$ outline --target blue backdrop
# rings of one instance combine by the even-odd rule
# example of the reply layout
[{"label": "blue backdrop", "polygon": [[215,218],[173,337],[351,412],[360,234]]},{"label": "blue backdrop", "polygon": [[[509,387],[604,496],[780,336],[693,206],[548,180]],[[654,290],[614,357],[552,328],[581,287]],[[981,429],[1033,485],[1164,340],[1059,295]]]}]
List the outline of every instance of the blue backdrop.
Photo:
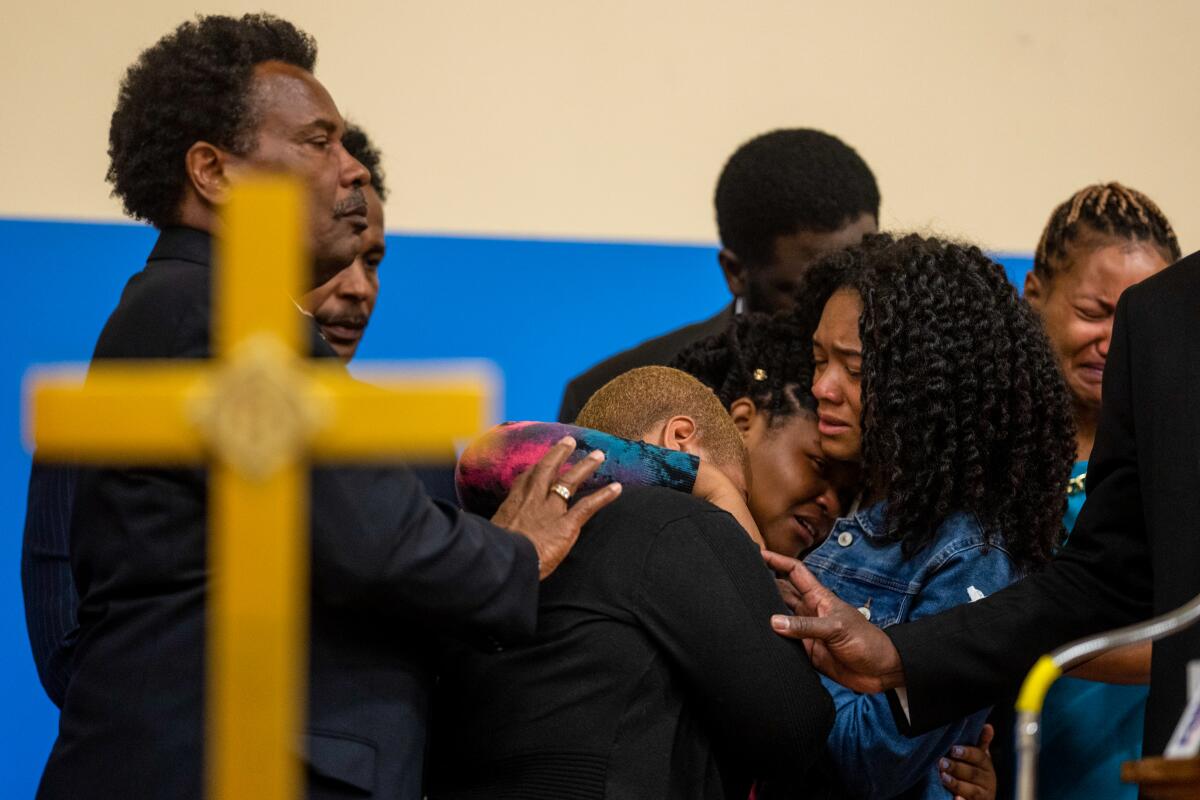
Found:
[{"label": "blue backdrop", "polygon": [[[496,362],[504,378],[504,417],[513,419],[554,418],[565,380],[612,352],[679,325],[710,316],[729,300],[712,247],[391,235],[381,274],[381,295],[358,359],[406,359],[485,358]],[[21,380],[28,366],[42,362],[87,361],[96,337],[128,277],[140,268],[154,241],[154,230],[134,225],[0,220],[0,255],[10,288],[10,341],[0,352],[0,561],[7,579],[0,583],[0,671],[0,774],[5,775],[4,797],[31,797],[55,734],[58,713],[38,684],[27,639],[19,580],[19,561],[29,459],[20,439]],[[1025,257],[1000,257],[1018,287],[1032,262]]]}]

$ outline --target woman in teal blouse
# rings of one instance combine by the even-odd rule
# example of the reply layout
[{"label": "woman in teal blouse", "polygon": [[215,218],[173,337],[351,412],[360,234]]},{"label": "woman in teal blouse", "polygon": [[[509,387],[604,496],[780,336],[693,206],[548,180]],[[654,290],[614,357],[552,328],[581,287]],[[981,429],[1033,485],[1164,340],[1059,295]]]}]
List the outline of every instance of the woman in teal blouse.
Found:
[{"label": "woman in teal blouse", "polygon": [[[1072,396],[1077,433],[1077,460],[1066,490],[1068,505],[1063,524],[1069,535],[1085,497],[1084,484],[1101,402],[1102,377],[1118,298],[1125,289],[1177,260],[1181,253],[1170,223],[1149,197],[1116,183],[1086,186],[1055,209],[1043,234],[1024,288],[1027,301],[1039,312]],[[1066,676],[1053,687],[1044,707],[1038,796],[1052,800],[1136,798],[1136,786],[1119,782],[1120,763],[1140,757],[1143,719],[1149,671],[1149,647],[1120,651],[1095,660],[1073,674],[1115,682],[1110,684]]]}]

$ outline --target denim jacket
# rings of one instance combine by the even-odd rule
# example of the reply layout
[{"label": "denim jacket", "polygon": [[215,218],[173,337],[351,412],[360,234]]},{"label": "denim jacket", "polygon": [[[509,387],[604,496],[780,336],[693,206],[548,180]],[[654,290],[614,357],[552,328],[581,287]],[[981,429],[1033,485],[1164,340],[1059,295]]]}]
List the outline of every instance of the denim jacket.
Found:
[{"label": "denim jacket", "polygon": [[[880,627],[916,620],[994,593],[1021,577],[1004,547],[985,544],[982,525],[973,513],[954,513],[941,523],[932,542],[905,561],[900,543],[886,539],[884,521],[886,503],[880,503],[837,521],[827,539],[805,558],[805,564],[822,583]],[[912,739],[898,732],[885,694],[859,694],[825,678],[825,685],[834,699],[837,715],[828,743],[834,767],[846,792],[853,797],[947,798],[949,794],[940,781],[937,763],[956,744],[976,744],[989,709]]]}]

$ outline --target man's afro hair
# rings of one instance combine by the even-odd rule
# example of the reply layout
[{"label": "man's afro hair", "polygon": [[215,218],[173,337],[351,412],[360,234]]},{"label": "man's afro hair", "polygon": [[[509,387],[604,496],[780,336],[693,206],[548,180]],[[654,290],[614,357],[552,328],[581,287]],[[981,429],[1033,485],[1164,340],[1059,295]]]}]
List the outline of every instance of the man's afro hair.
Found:
[{"label": "man's afro hair", "polygon": [[130,216],[161,228],[175,222],[185,185],[185,155],[196,141],[206,141],[240,155],[253,147],[252,133],[255,127],[250,96],[255,65],[278,60],[312,72],[318,51],[314,39],[283,19],[267,14],[248,14],[239,18],[203,15],[184,23],[143,52],[125,74],[110,125],[108,180]]},{"label": "man's afro hair", "polygon": [[880,195],[873,173],[856,151],[834,136],[814,129],[780,129],[760,135],[742,145],[728,160],[720,176],[715,193],[716,218],[722,244],[750,266],[771,263],[776,238],[802,231],[833,232],[867,213],[879,220]]}]

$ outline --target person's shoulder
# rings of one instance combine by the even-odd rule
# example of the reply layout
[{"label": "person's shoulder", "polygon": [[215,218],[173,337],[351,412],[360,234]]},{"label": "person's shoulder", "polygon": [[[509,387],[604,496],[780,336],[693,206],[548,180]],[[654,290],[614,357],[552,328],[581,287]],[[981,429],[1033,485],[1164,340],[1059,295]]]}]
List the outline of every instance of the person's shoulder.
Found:
[{"label": "person's shoulder", "polygon": [[205,266],[186,260],[163,259],[150,262],[129,280],[98,341],[95,357],[170,357],[178,354],[179,342],[193,338],[183,334],[194,327],[197,336],[208,340],[206,327],[211,288],[210,273]]},{"label": "person's shoulder", "polygon": [[730,514],[706,501],[689,494],[662,487],[626,487],[619,499],[597,514],[594,524],[612,531],[620,531],[612,535],[636,538],[647,544],[666,536],[673,538],[698,538],[720,541],[750,542],[748,535]]},{"label": "person's shoulder", "polygon": [[638,517],[648,522],[665,523],[677,518],[698,514],[716,512],[720,510],[705,501],[690,494],[659,486],[626,486],[617,500],[599,513],[606,515],[623,518]]},{"label": "person's shoulder", "polygon": [[163,259],[148,262],[143,269],[131,278],[121,298],[121,306],[136,307],[166,303],[175,306],[202,302],[207,304],[211,283],[211,272],[206,266],[182,259]]},{"label": "person's shoulder", "polygon": [[[978,515],[971,511],[955,511],[946,516],[938,526],[933,545],[928,552],[927,571],[938,571],[948,567],[968,570],[981,568],[994,571],[1001,576],[1007,576],[1016,570],[1015,563],[1002,531],[986,529]],[[980,568],[980,562],[988,565]]]},{"label": "person's shoulder", "polygon": [[568,393],[585,401],[592,393],[617,376],[637,367],[666,364],[693,342],[724,329],[730,317],[728,310],[724,310],[714,317],[684,326],[646,340],[630,348],[621,351],[607,358],[571,379],[568,383]]},{"label": "person's shoulder", "polygon": [[594,365],[570,380],[568,386],[577,392],[588,396],[612,379],[625,372],[638,367],[662,364],[664,360],[669,360],[673,343],[683,329],[679,329],[646,340],[634,346],[618,352]]}]

